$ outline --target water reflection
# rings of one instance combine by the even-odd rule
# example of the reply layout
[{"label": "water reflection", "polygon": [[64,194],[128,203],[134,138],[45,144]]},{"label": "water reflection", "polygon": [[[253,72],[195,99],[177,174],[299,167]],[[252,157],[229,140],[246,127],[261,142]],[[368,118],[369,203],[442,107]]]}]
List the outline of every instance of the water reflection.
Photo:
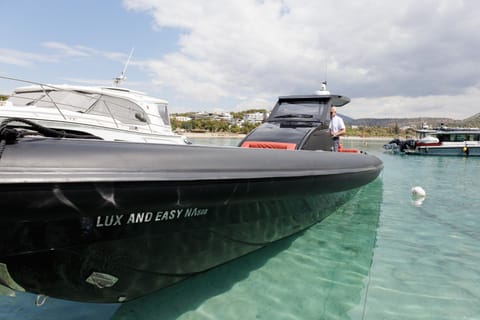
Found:
[{"label": "water reflection", "polygon": [[145,297],[123,304],[114,315],[113,319],[230,319],[236,318],[249,319],[261,318],[268,319],[347,319],[360,317],[364,310],[365,294],[368,287],[368,280],[382,199],[383,187],[381,179],[377,180],[362,189],[352,201],[340,208],[333,214],[320,223],[301,234],[279,241],[265,248],[171,287]]},{"label": "water reflection", "polygon": [[36,295],[28,293],[16,293],[15,297],[0,296],[0,319],[43,320],[52,319],[85,320],[83,319],[94,320],[101,320],[110,319],[119,306],[119,304],[106,304],[84,303],[62,300],[60,299],[48,298],[42,306],[36,306],[35,301]]}]

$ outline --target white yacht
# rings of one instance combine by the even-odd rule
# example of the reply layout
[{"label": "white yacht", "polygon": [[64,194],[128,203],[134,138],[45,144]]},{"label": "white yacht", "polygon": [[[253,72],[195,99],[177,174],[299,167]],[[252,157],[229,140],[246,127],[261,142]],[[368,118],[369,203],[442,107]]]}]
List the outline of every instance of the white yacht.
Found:
[{"label": "white yacht", "polygon": [[29,86],[17,88],[0,107],[0,122],[10,118],[19,118],[31,121],[42,126],[72,134],[95,137],[103,140],[171,144],[190,144],[185,136],[178,135],[172,132],[166,100],[150,97],[141,92],[118,87],[98,87],[86,86],[34,84]]}]

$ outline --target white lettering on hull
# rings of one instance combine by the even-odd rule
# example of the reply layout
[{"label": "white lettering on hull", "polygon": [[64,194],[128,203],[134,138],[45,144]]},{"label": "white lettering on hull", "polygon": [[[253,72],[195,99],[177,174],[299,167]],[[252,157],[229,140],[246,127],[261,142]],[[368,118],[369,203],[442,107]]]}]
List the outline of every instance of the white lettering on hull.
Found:
[{"label": "white lettering on hull", "polygon": [[208,213],[208,209],[193,208],[189,208],[186,210],[185,217],[187,217],[200,216],[205,215]]},{"label": "white lettering on hull", "polygon": [[96,227],[106,227],[113,226],[122,225],[122,222],[123,214],[121,215],[117,215],[101,216],[97,216],[97,220]]},{"label": "white lettering on hull", "polygon": [[[152,211],[131,212],[127,215],[122,214],[118,214],[103,216],[97,216],[96,223],[96,228],[120,226],[130,224],[138,224],[156,222],[161,222],[204,216],[208,214],[208,208],[201,208],[193,207],[195,208],[175,209]],[[123,219],[125,215],[125,219]]]},{"label": "white lettering on hull", "polygon": [[138,223],[142,223],[149,222],[151,221],[153,217],[153,213],[151,212],[139,212],[137,213],[131,213],[127,221],[127,224]]}]

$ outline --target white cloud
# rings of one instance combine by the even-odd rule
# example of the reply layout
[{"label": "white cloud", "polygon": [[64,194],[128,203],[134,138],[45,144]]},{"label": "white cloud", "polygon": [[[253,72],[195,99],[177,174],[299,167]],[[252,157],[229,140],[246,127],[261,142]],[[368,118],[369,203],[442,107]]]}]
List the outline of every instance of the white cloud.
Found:
[{"label": "white cloud", "polygon": [[[132,10],[146,11],[153,17],[157,26],[181,28],[184,32],[179,40],[180,50],[166,55],[159,61],[150,61],[148,65],[160,85],[170,86],[179,93],[201,101],[214,101],[228,97],[239,100],[237,105],[243,105],[242,98],[260,96],[274,98],[278,95],[313,92],[327,76],[332,91],[351,96],[354,100],[376,102],[364,111],[380,116],[395,114],[406,116],[440,111],[459,117],[469,116],[476,111],[469,108],[453,110],[443,102],[447,99],[477,101],[468,90],[478,91],[478,71],[476,54],[480,46],[478,31],[480,25],[476,13],[480,8],[480,3],[469,1],[383,1],[363,0],[351,1],[281,0],[203,1],[125,0],[123,5]],[[405,108],[412,103],[412,109]]]},{"label": "white cloud", "polygon": [[[477,55],[480,50],[480,20],[478,16],[480,2],[461,0],[388,1],[362,0],[351,1],[343,0],[241,0],[178,1],[156,0],[123,0],[123,6],[133,14],[136,10],[151,16],[154,30],[160,30],[158,42],[170,29],[180,33],[175,46],[167,45],[172,51],[162,55],[152,52],[134,55],[129,68],[141,68],[151,79],[151,88],[159,88],[171,104],[189,109],[223,106],[227,110],[249,107],[272,107],[278,95],[310,93],[319,88],[322,81],[327,79],[332,92],[349,96],[353,101],[345,110],[356,117],[414,116],[427,114],[463,118],[477,113],[480,72]],[[94,65],[99,57],[125,63],[128,54],[97,49],[87,46],[52,41],[42,43],[49,53],[26,53],[0,48],[0,63],[28,67],[41,62],[61,62],[66,66],[85,58]]]},{"label": "white cloud", "polygon": [[43,45],[48,48],[53,49],[63,56],[77,56],[84,57],[89,56],[95,51],[93,50],[85,47],[77,46],[71,46],[63,43],[55,42],[45,42]]},{"label": "white cloud", "polygon": [[87,57],[101,56],[113,60],[125,63],[127,56],[125,53],[102,51],[89,47],[77,45],[73,46],[65,43],[55,42],[46,42],[42,44],[45,48],[51,49],[51,52],[39,53],[34,53],[10,49],[4,48],[0,48],[0,62],[9,65],[15,65],[24,67],[33,65],[36,63],[51,63],[60,61],[69,58],[76,57],[89,58]]},{"label": "white cloud", "polygon": [[99,56],[124,63],[126,62],[127,56],[125,53],[103,51],[93,48],[85,46],[79,45],[70,45],[65,43],[57,42],[44,42],[43,46],[50,49],[53,49],[53,53],[50,54],[58,59],[68,57],[80,57],[85,58]]},{"label": "white cloud", "polygon": [[361,98],[355,99],[341,111],[347,115],[354,118],[390,118],[413,117],[445,117],[460,120],[477,113],[480,111],[480,84],[479,86],[468,88],[464,91],[456,95],[432,95],[415,97],[401,96],[393,96],[374,98]]},{"label": "white cloud", "polygon": [[8,49],[4,48],[0,48],[0,63],[11,65],[21,66],[23,67],[30,66],[37,62],[51,62],[55,61],[55,59],[46,55],[30,53],[23,52],[21,51]]}]

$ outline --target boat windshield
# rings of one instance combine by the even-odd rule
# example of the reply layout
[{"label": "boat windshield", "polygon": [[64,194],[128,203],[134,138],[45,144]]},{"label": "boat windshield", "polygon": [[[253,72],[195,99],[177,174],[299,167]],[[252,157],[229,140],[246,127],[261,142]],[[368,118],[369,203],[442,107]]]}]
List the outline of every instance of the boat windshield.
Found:
[{"label": "boat windshield", "polygon": [[33,91],[23,91],[12,95],[8,100],[14,105],[34,106],[49,108],[60,108],[63,110],[77,111],[82,112],[86,110],[96,102],[100,96],[99,94],[76,94],[70,91],[42,90],[37,90]]},{"label": "boat windshield", "polygon": [[84,92],[72,90],[34,90],[30,91],[24,91],[16,93],[8,99],[14,105],[34,106],[46,108],[54,108],[61,112],[66,110],[88,114],[99,115],[114,119],[122,123],[132,125],[144,125],[150,123],[147,114],[135,103],[126,99],[96,93]]},{"label": "boat windshield", "polygon": [[269,121],[274,121],[295,120],[306,121],[319,122],[321,121],[327,107],[327,103],[316,101],[282,101],[274,108],[269,118]]}]

